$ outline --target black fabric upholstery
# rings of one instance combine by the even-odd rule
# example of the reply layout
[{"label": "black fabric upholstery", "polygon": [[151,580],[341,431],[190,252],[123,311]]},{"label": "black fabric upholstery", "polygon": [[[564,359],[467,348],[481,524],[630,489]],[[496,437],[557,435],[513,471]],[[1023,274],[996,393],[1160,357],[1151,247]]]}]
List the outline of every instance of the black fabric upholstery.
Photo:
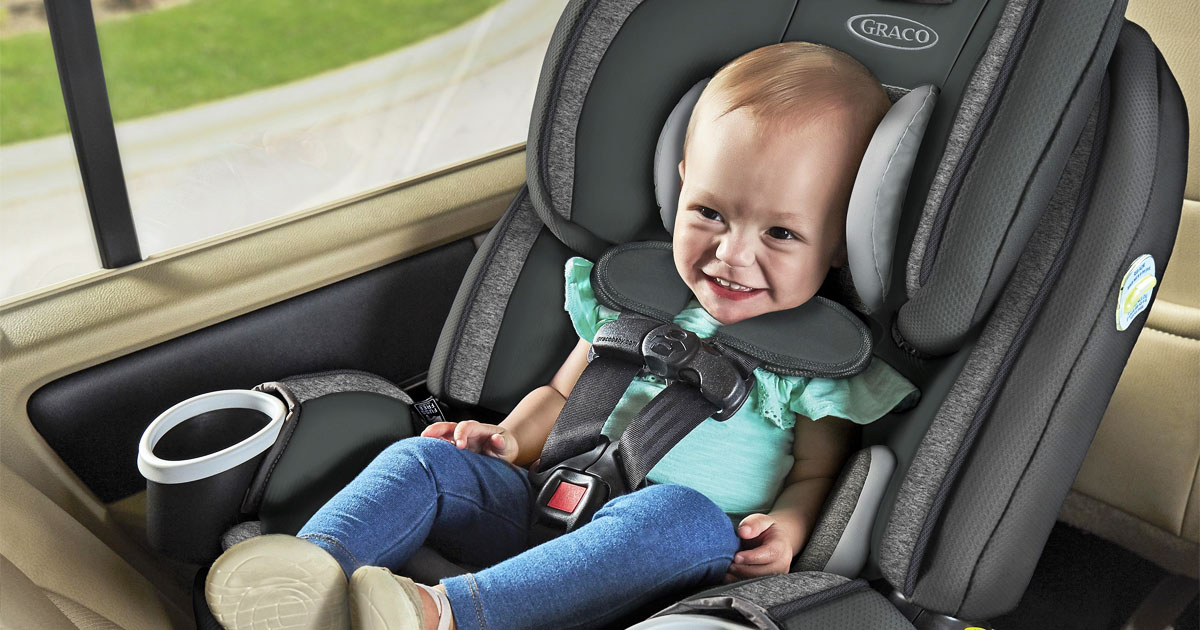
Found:
[{"label": "black fabric upholstery", "polygon": [[823,604],[802,610],[781,619],[780,626],[783,630],[858,630],[867,628],[882,630],[913,630],[914,626],[883,596],[871,589],[862,589]]}]

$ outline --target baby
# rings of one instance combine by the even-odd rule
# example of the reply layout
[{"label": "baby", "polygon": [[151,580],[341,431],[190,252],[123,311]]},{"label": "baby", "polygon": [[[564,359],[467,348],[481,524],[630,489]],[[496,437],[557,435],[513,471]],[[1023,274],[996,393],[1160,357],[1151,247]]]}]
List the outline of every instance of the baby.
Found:
[{"label": "baby", "polygon": [[[708,419],[675,446],[648,474],[648,486],[608,501],[585,526],[543,544],[526,548],[532,495],[525,466],[537,460],[568,394],[581,374],[595,330],[618,314],[597,304],[589,281],[590,262],[576,257],[567,263],[567,309],[581,340],[548,384],[529,393],[499,426],[472,421],[435,423],[418,436],[393,444],[314,516],[296,536],[261,536],[233,546],[211,568],[205,593],[211,608],[225,628],[424,628],[598,628],[659,597],[725,581],[784,573],[807,541],[821,506],[853,442],[855,425],[874,421],[916,392],[913,386],[886,364],[874,360],[863,373],[846,379],[801,378],[756,370],[757,383],[743,407],[724,423]],[[844,265],[846,208],[858,164],[889,102],[879,82],[852,57],[822,46],[792,42],[757,49],[723,66],[705,89],[691,117],[679,170],[682,186],[673,233],[673,263],[695,297],[674,321],[704,338],[722,326],[803,304],[814,296],[832,267]],[[433,588],[390,574],[426,542],[451,559],[488,568],[446,579]],[[665,386],[653,376],[637,377],[606,422],[602,433],[615,440],[637,411]]]}]

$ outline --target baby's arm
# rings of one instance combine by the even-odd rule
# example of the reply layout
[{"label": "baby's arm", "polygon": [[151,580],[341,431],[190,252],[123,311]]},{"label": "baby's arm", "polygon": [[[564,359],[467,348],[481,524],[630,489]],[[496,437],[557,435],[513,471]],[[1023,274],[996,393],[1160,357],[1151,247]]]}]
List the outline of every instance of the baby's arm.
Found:
[{"label": "baby's arm", "polygon": [[570,392],[587,364],[587,356],[590,344],[581,339],[549,383],[532,391],[524,397],[500,425],[485,424],[472,420],[457,423],[447,422],[435,423],[422,432],[421,436],[438,438],[453,442],[459,447],[499,457],[520,466],[526,466],[540,457],[543,446]]},{"label": "baby's arm", "polygon": [[769,514],[752,514],[741,521],[737,533],[744,540],[743,549],[737,553],[726,580],[789,572],[792,559],[803,547],[810,535],[826,496],[844,464],[855,425],[846,419],[828,416],[815,422],[798,415],[794,429],[794,466],[784,481],[784,488]]},{"label": "baby's arm", "polygon": [[587,364],[587,355],[591,344],[581,339],[548,384],[540,387],[527,394],[500,425],[516,441],[518,452],[514,463],[520,466],[526,466],[539,458],[547,437],[564,405],[565,401]]}]

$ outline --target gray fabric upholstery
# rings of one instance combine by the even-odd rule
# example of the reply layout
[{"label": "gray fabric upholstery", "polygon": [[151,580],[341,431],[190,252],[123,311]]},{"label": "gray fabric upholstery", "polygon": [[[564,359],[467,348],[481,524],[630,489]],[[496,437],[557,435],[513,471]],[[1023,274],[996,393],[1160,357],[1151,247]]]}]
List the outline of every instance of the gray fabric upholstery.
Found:
[{"label": "gray fabric upholstery", "polygon": [[884,87],[889,99],[893,104],[911,91],[910,88],[884,84]]},{"label": "gray fabric upholstery", "polygon": [[854,578],[861,574],[870,554],[875,524],[879,517],[881,505],[893,478],[896,467],[896,457],[887,446],[875,445],[868,448],[871,454],[870,466],[857,502],[834,551],[824,567],[824,571]]},{"label": "gray fabric upholstery", "polygon": [[580,116],[592,78],[609,45],[629,15],[641,4],[642,0],[612,0],[605,2],[596,2],[577,40],[559,85],[557,109],[551,123],[549,146],[545,147],[547,156],[551,209],[566,220],[572,219],[571,204],[575,164],[575,126]]},{"label": "gray fabric upholstery", "polygon": [[679,176],[678,165],[682,160],[687,128],[693,111],[703,90],[712,78],[706,78],[692,86],[681,98],[668,117],[659,136],[654,157],[654,181],[655,197],[664,226],[670,233],[673,229],[682,182]]},{"label": "gray fabric upholstery", "polygon": [[871,463],[870,449],[862,449],[852,455],[844,465],[841,474],[831,489],[824,505],[819,519],[805,547],[792,566],[792,571],[823,571],[838,544],[857,503]]},{"label": "gray fabric upholstery", "polygon": [[234,545],[248,539],[262,535],[263,531],[261,521],[246,521],[235,525],[222,534],[221,539],[221,547],[222,551],[227,550]]},{"label": "gray fabric upholstery", "polygon": [[809,596],[813,596],[850,583],[848,578],[831,574],[815,572],[797,572],[773,576],[737,582],[705,591],[660,611],[656,616],[680,613],[705,612],[709,613],[735,611],[758,628],[770,629],[778,627],[769,611],[774,607],[795,602]]},{"label": "gray fabric upholstery", "polygon": [[280,383],[271,385],[283,385],[299,404],[331,393],[347,391],[368,391],[395,398],[408,404],[413,402],[410,396],[396,385],[374,374],[351,370],[333,371],[302,375],[286,378]]},{"label": "gray fabric upholstery", "polygon": [[[535,102],[527,155],[527,176],[535,209],[555,236],[576,252],[595,260],[609,244],[665,237],[658,217],[645,211],[653,207],[653,156],[658,133],[679,96],[698,79],[711,74],[726,62],[751,49],[778,42],[795,4],[793,0],[760,0],[753,12],[723,0],[658,0],[649,4],[628,0],[570,3],[552,39]],[[687,29],[679,28],[681,19],[688,21]]]},{"label": "gray fabric upholstery", "polygon": [[575,165],[575,139],[579,117],[594,74],[609,45],[627,18],[642,0],[617,0],[610,2],[589,2],[585,0],[572,0],[565,9],[552,37],[539,81],[527,145],[527,170],[529,191],[533,206],[553,233],[570,248],[596,256],[606,243],[571,221]]},{"label": "gray fabric upholstery", "polygon": [[[1128,330],[1117,331],[1114,319],[1120,278],[1134,259],[1143,253],[1166,261],[1179,220],[1186,149],[1183,98],[1148,36],[1138,26],[1126,25],[1110,66],[1112,87],[1107,130],[1091,179],[1095,183],[1069,256],[1053,289],[1046,292],[1044,306],[992,407],[991,420],[981,430],[975,448],[947,500],[937,537],[931,539],[925,567],[913,593],[913,601],[956,604],[959,618],[992,617],[1016,605],[1083,457],[1146,316],[1139,316]],[[981,520],[995,525],[979,528]]]},{"label": "gray fabric upholstery", "polygon": [[874,590],[863,589],[793,614],[780,622],[781,630],[913,630],[914,626],[884,597]]},{"label": "gray fabric upholstery", "polygon": [[[936,356],[951,354],[986,319],[1056,186],[1061,170],[1090,111],[1122,19],[1110,2],[1060,0],[1041,3],[1024,45],[992,115],[972,157],[952,177],[950,188],[959,190],[940,208],[922,266],[929,274],[920,290],[900,308],[896,327],[905,342],[924,353]],[[944,229],[939,233],[937,220],[944,220]]]},{"label": "gray fabric upholstery", "polygon": [[[565,358],[579,341],[570,319],[563,310],[565,296],[563,274],[566,260],[576,254],[564,246],[547,229],[542,228],[529,251],[519,277],[510,294],[503,322],[496,336],[479,405],[503,413],[511,411],[522,398],[534,388],[549,383]],[[534,347],[539,352],[529,352]]]},{"label": "gray fabric upholstery", "polygon": [[848,261],[856,292],[867,312],[873,312],[882,305],[890,286],[892,263],[899,221],[913,166],[935,103],[938,91],[935,86],[927,85],[915,89],[894,104],[877,127],[861,162],[849,203],[846,228]]},{"label": "gray fabric upholstery", "polygon": [[880,549],[880,567],[885,577],[896,587],[903,589],[916,568],[911,566],[915,549],[927,520],[934,508],[934,504],[985,395],[997,376],[1001,365],[1049,270],[1053,259],[1066,234],[1091,146],[1091,133],[1085,133],[1066,173],[1059,194],[1043,216],[1042,224],[1031,241],[1026,255],[1018,266],[1006,294],[982,333],[964,367],[923,438],[896,496]]},{"label": "gray fabric upholstery", "polygon": [[1013,40],[1017,27],[1030,0],[1009,0],[985,52],[972,75],[958,110],[933,182],[929,191],[907,264],[907,295],[911,297],[920,288],[919,275],[931,229],[952,173],[963,155],[968,140],[979,122],[988,98],[991,93]]},{"label": "gray fabric upholstery", "polygon": [[472,262],[441,334],[430,368],[428,382],[431,392],[447,399],[469,404],[478,404],[487,372],[492,350],[506,310],[509,298],[523,267],[527,255],[543,226],[523,189],[510,208],[490,233]]}]

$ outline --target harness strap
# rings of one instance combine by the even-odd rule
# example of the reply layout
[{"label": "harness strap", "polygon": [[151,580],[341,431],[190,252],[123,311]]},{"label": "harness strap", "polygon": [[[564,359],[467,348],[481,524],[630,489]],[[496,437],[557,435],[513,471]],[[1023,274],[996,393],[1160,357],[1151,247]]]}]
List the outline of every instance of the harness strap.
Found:
[{"label": "harness strap", "polygon": [[641,365],[619,359],[596,356],[588,365],[578,379],[545,442],[536,470],[547,470],[572,456],[589,451],[597,446],[604,439],[600,432],[603,424],[641,368]]},{"label": "harness strap", "polygon": [[[619,449],[623,471],[629,488],[638,488],[659,460],[696,427],[718,411],[718,406],[705,398],[696,386],[682,381],[674,381],[655,397],[636,415],[622,434]],[[757,359],[735,352],[727,352],[726,356],[738,364],[749,375],[759,363]]]},{"label": "harness strap", "polygon": [[[753,371],[760,361],[717,343],[709,343],[681,327],[634,315],[622,316],[601,326],[592,342],[593,353],[567,399],[543,447],[541,458],[530,471],[530,482],[537,495],[532,509],[530,535],[534,544],[587,523],[606,501],[639,487],[655,464],[695,427],[711,416],[722,422],[743,405],[754,385]],[[635,416],[617,444],[612,443],[599,431],[633,380],[643,368],[671,383]]]},{"label": "harness strap", "polygon": [[630,488],[638,488],[654,465],[683,438],[717,410],[717,406],[703,397],[696,387],[677,381],[669,385],[657,395],[641,410],[622,434],[620,441],[621,462],[626,480]]}]

